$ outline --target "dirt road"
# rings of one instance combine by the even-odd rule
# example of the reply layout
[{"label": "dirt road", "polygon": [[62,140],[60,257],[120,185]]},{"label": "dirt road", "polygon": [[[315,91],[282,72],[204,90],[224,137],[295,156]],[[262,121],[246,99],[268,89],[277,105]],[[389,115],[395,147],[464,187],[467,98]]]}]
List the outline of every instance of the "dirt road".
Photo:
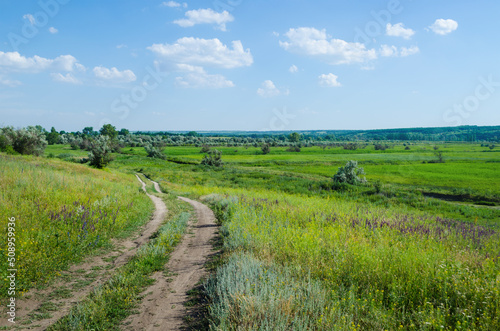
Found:
[{"label": "dirt road", "polygon": [[145,296],[139,309],[140,313],[129,317],[124,323],[126,330],[180,330],[184,322],[183,318],[187,315],[187,309],[184,305],[188,299],[186,292],[194,288],[199,281],[206,275],[204,265],[208,258],[213,253],[211,241],[217,234],[217,228],[213,212],[206,206],[198,202],[185,198],[178,198],[189,203],[194,207],[197,215],[197,220],[190,223],[187,234],[171,255],[170,260],[166,267],[169,275],[159,272],[154,275],[156,282],[143,293]]}]

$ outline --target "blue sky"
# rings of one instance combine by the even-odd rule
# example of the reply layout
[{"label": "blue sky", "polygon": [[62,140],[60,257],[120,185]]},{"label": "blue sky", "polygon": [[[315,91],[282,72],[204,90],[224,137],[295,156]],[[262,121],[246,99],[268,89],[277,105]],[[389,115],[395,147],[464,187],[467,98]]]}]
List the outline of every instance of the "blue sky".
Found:
[{"label": "blue sky", "polygon": [[26,1],[1,0],[0,5],[0,126],[40,125],[68,131],[79,130],[87,126],[100,127],[105,123],[132,130],[275,130],[362,129],[500,124],[500,46],[498,42],[500,2],[491,0],[466,1],[458,0],[315,1],[237,0],[189,1],[117,0],[98,1],[56,0]]}]

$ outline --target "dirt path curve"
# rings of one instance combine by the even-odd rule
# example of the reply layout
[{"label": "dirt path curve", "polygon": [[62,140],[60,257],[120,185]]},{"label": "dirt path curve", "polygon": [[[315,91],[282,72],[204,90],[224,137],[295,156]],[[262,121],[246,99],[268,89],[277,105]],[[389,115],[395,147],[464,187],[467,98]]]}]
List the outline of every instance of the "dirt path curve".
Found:
[{"label": "dirt path curve", "polygon": [[[44,330],[48,327],[67,314],[72,307],[84,298],[97,286],[106,282],[111,276],[115,269],[125,264],[130,258],[136,254],[138,248],[147,241],[158,229],[167,215],[167,207],[161,199],[146,192],[146,184],[136,175],[137,179],[142,183],[142,188],[155,204],[155,211],[153,217],[141,230],[140,234],[137,238],[133,238],[113,243],[117,250],[105,255],[92,257],[81,264],[72,266],[66,274],[70,277],[71,281],[61,279],[47,289],[41,291],[31,290],[25,295],[25,299],[18,300],[16,319],[16,326],[20,326],[24,322],[34,319],[29,314],[35,313],[47,318],[35,318],[31,325],[24,325],[24,328],[31,330]],[[2,318],[0,322],[0,326],[13,326],[9,324],[3,324],[7,320]],[[70,290],[65,295],[61,298],[61,289]],[[42,315],[48,311],[51,317]],[[158,186],[156,191],[160,192]]]},{"label": "dirt path curve", "polygon": [[184,305],[188,300],[187,291],[194,288],[197,283],[207,274],[204,265],[208,258],[213,252],[211,241],[217,234],[217,226],[215,222],[215,217],[211,209],[201,203],[180,196],[179,199],[189,203],[194,207],[197,215],[197,221],[189,223],[187,234],[172,253],[166,267],[169,274],[167,278],[161,271],[154,274],[156,282],[143,293],[145,296],[139,309],[140,313],[129,317],[124,323],[126,330],[180,330],[184,322],[183,318],[187,315],[187,309]]}]

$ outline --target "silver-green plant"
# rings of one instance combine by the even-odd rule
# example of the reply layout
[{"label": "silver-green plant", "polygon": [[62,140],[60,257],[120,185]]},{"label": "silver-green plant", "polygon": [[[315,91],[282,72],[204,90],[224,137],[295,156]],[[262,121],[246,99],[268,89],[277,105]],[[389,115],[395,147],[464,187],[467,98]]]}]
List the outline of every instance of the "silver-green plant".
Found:
[{"label": "silver-green plant", "polygon": [[347,162],[347,163],[344,167],[340,167],[337,173],[334,175],[333,180],[336,184],[347,183],[353,185],[363,184],[367,182],[366,178],[364,177],[365,173],[363,168],[359,167],[357,161],[352,160]]},{"label": "silver-green plant", "polygon": [[100,135],[95,139],[91,142],[90,146],[89,159],[90,165],[96,168],[101,169],[103,168],[112,161],[111,152],[110,140],[108,136]]}]

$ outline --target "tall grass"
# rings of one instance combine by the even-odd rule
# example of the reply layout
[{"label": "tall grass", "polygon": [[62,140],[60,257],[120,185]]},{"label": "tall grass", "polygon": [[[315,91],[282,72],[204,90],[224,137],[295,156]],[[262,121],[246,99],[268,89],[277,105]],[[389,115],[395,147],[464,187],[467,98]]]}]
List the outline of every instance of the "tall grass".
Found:
[{"label": "tall grass", "polygon": [[[70,264],[77,261],[97,248],[109,245],[110,239],[121,235],[147,221],[153,209],[151,201],[140,190],[140,185],[134,177],[110,172],[94,170],[87,167],[56,160],[49,160],[40,158],[0,156],[0,224],[6,232],[7,219],[13,216],[16,220],[15,242],[16,246],[17,290],[22,294],[34,286],[45,284]],[[5,232],[0,239],[0,248],[3,257],[7,260],[7,236]],[[3,262],[0,266],[0,275],[3,283],[7,280],[7,264]],[[6,286],[2,286],[0,297],[6,297]]]},{"label": "tall grass", "polygon": [[[389,210],[365,206],[334,199],[308,198],[261,192],[257,194],[239,195],[238,202],[228,203],[226,198],[223,203],[226,215],[221,232],[225,235],[225,248],[230,251],[249,251],[258,258],[294,270],[296,277],[312,277],[330,291],[326,305],[347,311],[342,315],[350,320],[338,320],[338,315],[328,315],[318,309],[313,319],[327,321],[316,328],[327,330],[333,325],[340,328],[349,325],[367,329],[383,327],[387,329],[405,328],[410,329],[475,329],[479,328],[495,330],[500,328],[500,235],[496,231],[473,224],[416,214],[401,213],[396,209]],[[224,320],[217,309],[214,321]],[[284,329],[283,324],[277,323],[275,329]],[[237,310],[233,302],[227,309]],[[238,324],[239,317],[228,318]],[[284,274],[283,281],[287,282],[290,277]],[[298,298],[292,305],[301,304]]]}]

